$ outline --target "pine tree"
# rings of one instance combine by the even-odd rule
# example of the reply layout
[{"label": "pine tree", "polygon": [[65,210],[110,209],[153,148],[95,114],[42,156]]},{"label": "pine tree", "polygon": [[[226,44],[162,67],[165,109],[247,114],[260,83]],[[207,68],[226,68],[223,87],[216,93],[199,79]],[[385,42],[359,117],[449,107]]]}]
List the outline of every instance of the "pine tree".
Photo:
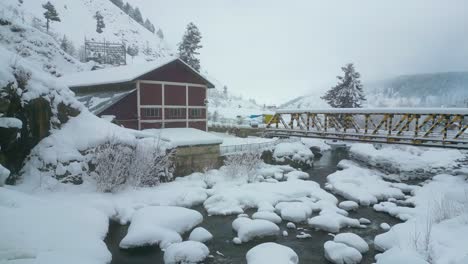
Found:
[{"label": "pine tree", "polygon": [[225,86],[223,88],[223,94],[224,98],[226,98],[227,100],[228,96],[228,88],[229,87]]},{"label": "pine tree", "polygon": [[129,14],[133,12],[133,9],[131,5],[127,2],[126,1],[125,5],[124,5],[122,10],[123,10],[126,14],[131,15]]},{"label": "pine tree", "polygon": [[132,18],[139,23],[142,24],[144,23],[142,15],[138,7],[136,7],[133,12],[133,14]]},{"label": "pine tree", "polygon": [[42,5],[42,6],[46,11],[44,12],[44,16],[47,22],[46,23],[47,33],[49,30],[49,25],[50,21],[55,21],[59,22],[61,21],[55,8],[53,4],[49,3],[51,2],[49,0],[47,3]]},{"label": "pine tree", "polygon": [[96,11],[95,15],[93,16],[96,20],[96,32],[100,34],[104,31],[101,29],[105,28],[104,18],[103,17],[100,13],[99,11]]},{"label": "pine tree", "polygon": [[68,54],[72,56],[75,56],[76,50],[72,42],[68,40],[68,38],[64,35],[60,43],[60,47]]},{"label": "pine tree", "polygon": [[366,100],[361,82],[359,79],[360,77],[360,73],[356,71],[353,64],[350,63],[341,68],[344,73],[344,76],[338,76],[338,84],[330,89],[322,98],[324,100],[331,106],[335,108],[358,108],[362,107],[362,103]]},{"label": "pine tree", "polygon": [[139,49],[136,45],[132,45],[127,47],[127,54],[131,56],[132,58],[132,60],[133,62],[133,58],[139,54]]},{"label": "pine tree", "polygon": [[151,22],[148,18],[147,18],[144,23],[143,26],[151,32],[154,33],[155,31],[154,25]]},{"label": "pine tree", "polygon": [[159,28],[156,34],[157,34],[157,35],[160,39],[164,39],[164,34],[162,30],[160,29]]},{"label": "pine tree", "polygon": [[202,37],[200,32],[196,25],[190,22],[187,26],[186,31],[183,37],[182,41],[179,45],[178,49],[180,58],[196,70],[199,71],[200,69],[200,60],[195,56],[199,54],[198,49],[202,48],[202,45],[200,45],[201,39]]},{"label": "pine tree", "polygon": [[122,0],[111,0],[112,4],[113,3],[117,6],[122,9],[124,5]]}]

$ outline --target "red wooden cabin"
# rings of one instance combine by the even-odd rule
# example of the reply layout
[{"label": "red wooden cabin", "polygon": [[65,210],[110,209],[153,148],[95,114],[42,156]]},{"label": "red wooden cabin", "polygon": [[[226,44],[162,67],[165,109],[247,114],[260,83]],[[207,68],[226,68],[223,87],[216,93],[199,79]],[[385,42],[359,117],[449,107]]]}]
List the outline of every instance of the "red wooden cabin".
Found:
[{"label": "red wooden cabin", "polygon": [[99,116],[108,115],[115,116],[114,121],[126,127],[140,130],[151,128],[173,128],[190,127],[207,131],[207,111],[206,102],[207,90],[215,86],[203,76],[184,62],[178,58],[169,58],[161,61],[122,66],[93,71],[83,72],[64,76],[61,78],[75,93],[79,101],[83,102],[92,112]]}]

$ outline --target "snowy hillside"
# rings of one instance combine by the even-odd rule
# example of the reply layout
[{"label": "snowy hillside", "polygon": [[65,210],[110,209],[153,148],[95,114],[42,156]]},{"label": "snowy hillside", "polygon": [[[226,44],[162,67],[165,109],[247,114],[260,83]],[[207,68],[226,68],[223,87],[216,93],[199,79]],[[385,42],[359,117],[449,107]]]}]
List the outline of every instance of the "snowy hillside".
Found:
[{"label": "snowy hillside", "polygon": [[441,106],[450,107],[466,107],[468,103],[468,72],[449,72],[445,73],[422,74],[416,75],[406,75],[378,82],[371,83],[366,86],[368,94],[369,104],[382,107],[393,106],[400,106],[437,107]]},{"label": "snowy hillside", "polygon": [[[149,57],[163,57],[170,53],[170,50],[166,43],[158,35],[151,32],[131,18],[109,0],[49,0],[55,6],[61,21],[50,23],[50,34],[58,40],[64,36],[73,43],[78,50],[84,43],[84,39],[99,41],[122,42],[128,45],[137,45],[140,51],[140,55],[136,60],[143,57],[142,51],[149,47],[151,50]],[[43,15],[45,10],[41,6],[47,1],[35,0],[3,0],[0,4],[2,12],[13,11],[17,17],[25,23],[33,26],[45,32],[45,28],[46,22]],[[96,31],[96,19],[93,17],[97,11],[103,16],[105,27],[100,35]],[[127,59],[128,64],[132,62],[132,59]]]},{"label": "snowy hillside", "polygon": [[[450,72],[446,73],[439,73],[412,75],[405,75],[387,79],[382,81],[364,82],[364,89],[366,93],[367,101],[364,107],[463,107],[467,107],[468,103],[468,72]],[[298,109],[315,108],[326,108],[330,107],[320,97],[325,94],[326,89],[322,89],[305,96],[298,97],[283,104],[280,108]]]}]

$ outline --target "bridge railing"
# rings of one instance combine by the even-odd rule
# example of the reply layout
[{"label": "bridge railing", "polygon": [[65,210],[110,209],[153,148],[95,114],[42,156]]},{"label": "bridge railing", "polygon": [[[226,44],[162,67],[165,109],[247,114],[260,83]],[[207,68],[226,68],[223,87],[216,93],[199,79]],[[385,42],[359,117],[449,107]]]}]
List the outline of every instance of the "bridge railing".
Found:
[{"label": "bridge railing", "polygon": [[466,132],[468,128],[468,109],[462,108],[393,108],[353,109],[320,109],[298,110],[278,110],[267,126],[266,136],[297,136],[349,140],[384,143],[423,145],[430,145],[461,148],[468,148],[468,142]]}]

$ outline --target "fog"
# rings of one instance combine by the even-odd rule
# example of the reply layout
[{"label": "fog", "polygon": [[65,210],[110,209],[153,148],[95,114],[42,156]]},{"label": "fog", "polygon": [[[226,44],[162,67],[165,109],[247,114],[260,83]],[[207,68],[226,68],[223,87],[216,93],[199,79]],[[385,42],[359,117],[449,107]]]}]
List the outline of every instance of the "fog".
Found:
[{"label": "fog", "polygon": [[167,41],[174,49],[182,37],[187,23],[193,22],[198,26],[203,36],[200,56],[202,68],[219,81],[227,85],[230,91],[261,102],[279,104],[297,96],[328,88],[336,82],[336,75],[341,73],[340,67],[349,62],[354,62],[364,81],[382,79],[402,74],[424,73],[468,70],[468,0],[401,0],[383,1],[369,0],[353,1],[331,0],[322,1],[222,0],[199,1],[183,0],[128,0],[141,8],[142,14],[163,30]]}]

